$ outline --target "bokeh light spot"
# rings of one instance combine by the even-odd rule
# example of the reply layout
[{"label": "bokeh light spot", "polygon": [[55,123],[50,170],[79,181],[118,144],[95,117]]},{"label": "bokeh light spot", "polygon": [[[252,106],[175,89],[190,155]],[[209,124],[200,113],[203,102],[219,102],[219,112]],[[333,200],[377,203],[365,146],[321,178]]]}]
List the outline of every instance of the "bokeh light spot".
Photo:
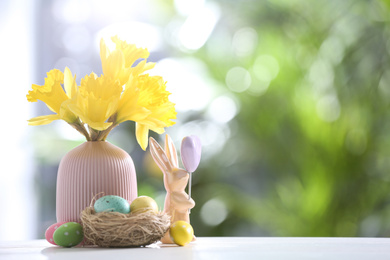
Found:
[{"label": "bokeh light spot", "polygon": [[68,51],[78,53],[84,52],[88,51],[88,50],[91,45],[92,38],[90,33],[88,29],[84,26],[72,26],[68,28],[67,28],[64,33],[62,39],[63,44]]},{"label": "bokeh light spot", "polygon": [[85,0],[70,0],[66,1],[60,0],[56,0],[52,6],[52,11],[55,17],[59,20],[63,22],[71,24],[74,23],[81,23],[86,21],[89,19],[91,12],[91,5],[89,1]]},{"label": "bokeh light spot", "polygon": [[237,113],[238,109],[236,104],[234,100],[231,98],[227,96],[220,96],[212,101],[207,111],[207,115],[214,121],[220,123],[226,123],[233,119]]},{"label": "bokeh light spot", "polygon": [[115,48],[115,44],[111,42],[111,37],[117,35],[120,39],[128,42],[129,43],[134,44],[138,47],[147,48],[149,52],[158,51],[162,46],[162,34],[158,27],[152,25],[147,23],[132,21],[126,22],[120,22],[111,24],[105,27],[99,31],[96,35],[95,39],[97,51],[99,51],[100,45],[100,39],[103,38],[105,42],[109,49]]},{"label": "bokeh light spot", "polygon": [[253,66],[253,70],[255,75],[255,77],[264,82],[268,82],[274,79],[275,79],[279,72],[279,65],[278,61],[272,56],[270,55],[262,55],[256,58]]},{"label": "bokeh light spot", "polygon": [[215,226],[221,224],[226,218],[228,214],[228,212],[225,203],[219,199],[215,198],[206,202],[202,207],[200,213],[201,218],[205,224],[206,224],[210,226]]},{"label": "bokeh light spot", "polygon": [[218,7],[214,4],[208,4],[192,13],[186,20],[180,29],[178,33],[178,38],[184,49],[191,50],[196,50],[202,47],[205,43],[209,37],[213,30],[219,18],[219,11]]},{"label": "bokeh light spot", "polygon": [[234,34],[232,42],[233,48],[235,52],[236,55],[240,57],[247,56],[253,53],[257,45],[258,40],[258,36],[256,31],[253,28],[247,27],[239,30]]},{"label": "bokeh light spot", "polygon": [[251,84],[252,81],[250,73],[244,68],[240,67],[233,67],[227,72],[226,76],[225,81],[229,89],[233,91],[238,93],[243,92],[249,88]]},{"label": "bokeh light spot", "polygon": [[340,114],[340,110],[341,110],[339,102],[336,96],[332,95],[326,95],[319,99],[317,103],[317,107],[316,108],[317,114],[323,121],[327,122],[331,122],[335,121],[339,118]]},{"label": "bokeh light spot", "polygon": [[202,61],[198,59],[194,59],[190,58],[186,59],[175,59],[167,58],[158,62],[155,67],[150,73],[150,75],[161,75],[167,82],[167,90],[172,93],[170,96],[171,101],[176,104],[176,111],[200,110],[206,107],[211,102],[211,94],[212,88],[208,85],[213,83],[211,83],[207,74],[207,69]]},{"label": "bokeh light spot", "polygon": [[333,68],[329,62],[323,59],[319,59],[314,62],[310,68],[309,73],[309,79],[312,84],[313,94],[316,98],[321,97],[326,94],[331,90],[333,89],[334,73]]},{"label": "bokeh light spot", "polygon": [[336,64],[335,65],[340,63],[344,56],[344,46],[342,42],[338,37],[334,36],[331,36],[325,40],[322,44],[320,48],[320,52],[323,58],[329,60],[332,64]]},{"label": "bokeh light spot", "polygon": [[270,84],[270,82],[269,81],[261,82],[263,81],[259,81],[255,83],[257,84],[252,84],[248,90],[249,93],[254,96],[260,96],[264,94],[267,90]]},{"label": "bokeh light spot", "polygon": [[175,0],[174,3],[175,8],[180,14],[185,15],[189,15],[195,11],[196,11],[203,7],[205,0]]}]

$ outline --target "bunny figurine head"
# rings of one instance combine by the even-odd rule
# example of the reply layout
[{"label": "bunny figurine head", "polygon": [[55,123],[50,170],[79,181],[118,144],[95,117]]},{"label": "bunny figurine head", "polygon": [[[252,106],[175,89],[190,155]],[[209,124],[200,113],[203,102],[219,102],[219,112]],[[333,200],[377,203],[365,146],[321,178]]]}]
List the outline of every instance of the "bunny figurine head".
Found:
[{"label": "bunny figurine head", "polygon": [[154,160],[164,174],[164,185],[167,192],[183,191],[187,185],[189,177],[188,171],[179,168],[178,164],[178,160],[175,147],[169,135],[166,135],[165,152],[162,148],[151,136],[150,141],[150,148],[151,154]]},{"label": "bunny figurine head", "polygon": [[[167,192],[164,207],[164,212],[171,216],[171,224],[179,220],[183,220],[189,223],[189,210],[195,206],[195,202],[191,199],[185,191],[189,178],[189,174],[186,170],[179,168],[176,149],[172,140],[168,135],[166,135],[165,142],[165,152],[156,140],[150,137],[150,151],[153,158],[156,163],[162,171],[164,175],[164,185]],[[167,234],[162,240],[163,243],[173,243]]]}]

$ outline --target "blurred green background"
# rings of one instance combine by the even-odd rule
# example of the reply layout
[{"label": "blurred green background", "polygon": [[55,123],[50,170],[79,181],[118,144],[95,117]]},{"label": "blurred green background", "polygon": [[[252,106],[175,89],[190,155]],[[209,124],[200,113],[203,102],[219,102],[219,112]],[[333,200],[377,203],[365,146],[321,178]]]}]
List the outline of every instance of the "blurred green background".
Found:
[{"label": "blurred green background", "polygon": [[[194,134],[200,136],[204,145],[201,164],[193,176],[192,195],[197,204],[191,212],[191,221],[197,236],[390,236],[390,125],[389,114],[390,92],[390,2],[383,0],[320,0],[314,1],[296,0],[156,1],[44,1],[36,1],[36,48],[37,56],[35,84],[42,84],[46,72],[54,67],[63,70],[66,65],[80,78],[92,71],[101,73],[100,63],[96,38],[114,33],[144,40],[151,53],[149,61],[157,62],[156,73],[165,78],[178,112],[177,124],[167,130],[179,147],[183,136]],[[55,177],[59,161],[65,153],[83,141],[74,130],[62,123],[34,128],[30,141],[34,143],[35,183],[39,204],[39,229],[38,236],[42,237],[46,227],[55,222]],[[153,196],[162,207],[165,194],[161,174],[150,158],[149,151],[144,152],[135,144],[134,123],[125,123],[116,129],[107,140],[130,152],[137,170],[139,194]],[[33,104],[37,116],[47,113],[46,107]],[[161,142],[164,136],[152,135]]]}]

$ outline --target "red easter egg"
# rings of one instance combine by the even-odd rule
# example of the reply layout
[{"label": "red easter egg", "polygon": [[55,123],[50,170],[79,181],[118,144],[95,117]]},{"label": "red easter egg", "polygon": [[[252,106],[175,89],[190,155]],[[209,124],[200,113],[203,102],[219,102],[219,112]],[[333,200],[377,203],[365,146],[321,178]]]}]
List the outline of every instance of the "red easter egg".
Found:
[{"label": "red easter egg", "polygon": [[56,223],[47,228],[47,229],[45,233],[45,237],[48,242],[54,245],[58,245],[54,242],[53,235],[57,228],[58,228],[63,224],[68,222],[58,222],[60,223]]}]

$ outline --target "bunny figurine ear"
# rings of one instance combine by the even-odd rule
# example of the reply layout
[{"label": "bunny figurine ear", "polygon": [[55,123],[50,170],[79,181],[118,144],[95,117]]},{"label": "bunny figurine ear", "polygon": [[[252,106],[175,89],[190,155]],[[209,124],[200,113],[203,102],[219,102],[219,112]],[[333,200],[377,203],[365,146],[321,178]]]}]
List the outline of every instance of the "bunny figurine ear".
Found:
[{"label": "bunny figurine ear", "polygon": [[154,138],[150,137],[149,142],[150,140],[150,151],[152,156],[154,160],[161,170],[165,173],[167,172],[171,172],[173,167],[172,166],[166,154],[162,148]]},{"label": "bunny figurine ear", "polygon": [[177,153],[175,146],[170,136],[167,134],[165,138],[165,151],[168,158],[171,163],[172,166],[177,168],[179,167]]},{"label": "bunny figurine ear", "polygon": [[183,164],[186,170],[191,173],[195,171],[197,168],[200,162],[201,156],[201,143],[200,139],[196,136],[194,135],[193,135],[183,138],[181,145],[181,156]]}]

